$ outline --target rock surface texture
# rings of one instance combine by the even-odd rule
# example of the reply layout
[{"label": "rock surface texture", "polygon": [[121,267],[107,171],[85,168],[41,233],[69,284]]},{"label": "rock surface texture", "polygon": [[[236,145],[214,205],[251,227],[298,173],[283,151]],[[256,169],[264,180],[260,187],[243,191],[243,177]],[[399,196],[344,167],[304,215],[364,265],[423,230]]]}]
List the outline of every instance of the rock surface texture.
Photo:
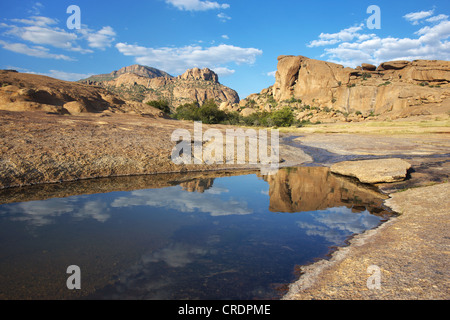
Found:
[{"label": "rock surface texture", "polygon": [[360,161],[347,161],[338,163],[331,166],[331,172],[338,174],[357,178],[360,182],[369,184],[386,183],[397,182],[402,181],[406,178],[408,170],[411,168],[411,164],[401,159],[393,158],[395,159],[366,160]]},{"label": "rock surface texture", "polygon": [[[269,110],[281,107],[284,102],[291,102],[290,106],[299,109],[298,117],[313,122],[326,120],[353,121],[358,121],[378,116],[393,120],[412,116],[443,115],[447,117],[450,110],[450,61],[430,60],[402,61],[394,61],[382,63],[377,67],[370,64],[364,64],[354,69],[337,64],[308,58],[303,56],[279,56],[275,84],[257,94],[253,94],[240,102],[243,106],[255,108],[261,110]],[[292,103],[299,102],[297,106]]]}]

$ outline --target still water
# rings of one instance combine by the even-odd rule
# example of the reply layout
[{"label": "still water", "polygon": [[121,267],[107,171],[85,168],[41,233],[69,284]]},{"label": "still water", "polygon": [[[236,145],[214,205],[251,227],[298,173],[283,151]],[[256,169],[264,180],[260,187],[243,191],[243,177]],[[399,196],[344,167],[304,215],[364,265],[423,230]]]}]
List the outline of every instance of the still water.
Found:
[{"label": "still water", "polygon": [[[332,174],[326,168],[290,168],[280,170],[276,175],[262,176],[254,172],[175,175],[108,179],[2,191],[0,197],[0,299],[156,299],[160,300],[199,299],[280,299],[288,284],[297,280],[299,267],[327,256],[333,247],[344,245],[350,236],[378,226],[391,215],[382,208],[383,196],[372,189]],[[81,290],[67,290],[66,281],[70,275],[66,273],[67,266],[78,265],[81,271]]]}]

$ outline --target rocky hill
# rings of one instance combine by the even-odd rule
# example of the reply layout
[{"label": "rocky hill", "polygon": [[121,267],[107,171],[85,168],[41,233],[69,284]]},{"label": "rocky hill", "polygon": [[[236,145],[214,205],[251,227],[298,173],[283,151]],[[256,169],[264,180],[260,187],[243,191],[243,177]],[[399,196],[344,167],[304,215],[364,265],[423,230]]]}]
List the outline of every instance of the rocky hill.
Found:
[{"label": "rocky hill", "polygon": [[106,81],[110,81],[116,79],[120,76],[124,74],[133,74],[151,79],[152,78],[164,77],[173,78],[172,76],[165,72],[157,69],[145,66],[139,65],[131,65],[133,66],[128,66],[112,72],[109,74],[95,75],[88,78],[80,81],[81,82],[92,85],[101,85],[102,82]]},{"label": "rocky hill", "polygon": [[288,105],[295,110],[297,119],[315,122],[359,121],[376,118],[385,119],[395,119],[416,116],[441,116],[448,117],[450,112],[450,62],[433,60],[399,61],[385,62],[378,66],[364,64],[354,69],[333,63],[312,59],[302,56],[279,56],[275,84],[257,94],[251,95],[240,102],[240,108],[248,114],[262,110],[271,111]]},{"label": "rocky hill", "polygon": [[163,116],[161,111],[142,103],[124,100],[105,89],[86,85],[78,83],[59,80],[49,77],[31,74],[19,73],[14,71],[0,70],[0,110],[15,111],[43,111],[51,113],[66,114],[97,113],[103,112],[144,114],[156,116]]},{"label": "rocky hill", "polygon": [[94,76],[80,81],[81,83],[103,87],[127,100],[132,100],[140,102],[146,102],[154,100],[166,100],[175,108],[186,103],[197,102],[201,105],[207,100],[211,99],[215,100],[218,104],[225,102],[232,104],[237,104],[240,100],[237,92],[219,83],[218,75],[211,70],[206,68],[201,70],[198,68],[187,70],[184,74],[177,77],[173,77],[166,73],[149,67],[135,65],[135,66],[126,67],[107,75]]}]

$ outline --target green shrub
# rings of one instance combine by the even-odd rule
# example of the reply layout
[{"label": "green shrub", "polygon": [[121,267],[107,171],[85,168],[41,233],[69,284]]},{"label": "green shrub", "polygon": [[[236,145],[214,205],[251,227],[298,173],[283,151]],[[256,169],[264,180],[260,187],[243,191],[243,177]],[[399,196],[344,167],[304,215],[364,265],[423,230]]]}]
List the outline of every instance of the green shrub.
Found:
[{"label": "green shrub", "polygon": [[174,118],[181,120],[201,121],[206,124],[216,124],[224,122],[227,118],[227,114],[223,111],[220,110],[214,100],[207,100],[201,107],[196,103],[185,104],[177,108]]},{"label": "green shrub", "polygon": [[162,111],[167,114],[169,114],[171,113],[171,109],[169,104],[170,103],[164,100],[159,100],[157,101],[151,101],[147,102],[147,105],[154,107]]},{"label": "green shrub", "polygon": [[202,107],[199,108],[198,113],[200,120],[201,121],[206,124],[217,124],[222,122],[227,119],[226,118],[227,116],[225,112],[219,109],[217,105],[214,100],[207,100]]},{"label": "green shrub", "polygon": [[275,113],[272,113],[270,118],[272,119],[273,123],[274,126],[281,127],[288,127],[292,125],[294,121],[294,115],[292,111],[289,107],[286,107],[282,109],[274,112]]},{"label": "green shrub", "polygon": [[187,103],[178,107],[176,110],[176,112],[173,116],[173,118],[180,120],[200,121],[199,114],[198,115],[199,107],[198,103],[192,102],[194,103]]}]

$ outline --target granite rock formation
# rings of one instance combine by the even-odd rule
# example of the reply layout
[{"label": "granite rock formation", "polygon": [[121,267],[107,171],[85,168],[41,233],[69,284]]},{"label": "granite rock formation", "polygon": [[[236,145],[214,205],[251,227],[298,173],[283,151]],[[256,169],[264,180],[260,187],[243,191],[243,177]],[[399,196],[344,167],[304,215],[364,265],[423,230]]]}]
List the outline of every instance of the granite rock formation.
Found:
[{"label": "granite rock formation", "polygon": [[355,69],[329,62],[312,59],[302,56],[279,56],[275,84],[258,94],[254,94],[241,101],[241,106],[252,107],[259,110],[270,111],[291,102],[298,110],[298,119],[323,120],[335,118],[330,122],[345,121],[349,118],[356,121],[378,116],[387,119],[394,119],[425,115],[441,115],[448,116],[450,109],[450,61],[430,60],[402,61],[394,61],[382,63],[377,67],[370,64],[363,64]]},{"label": "granite rock formation", "polygon": [[104,87],[110,91],[120,95],[123,99],[141,102],[146,102],[154,100],[166,100],[175,108],[183,104],[188,103],[196,102],[201,105],[207,100],[215,100],[219,105],[224,102],[231,104],[237,104],[240,100],[237,92],[219,83],[218,75],[213,71],[207,68],[203,69],[195,68],[188,70],[183,74],[177,77],[173,77],[161,71],[157,72],[143,72],[149,67],[139,66],[131,66],[122,69],[107,76],[95,76],[81,81],[82,83]]}]

